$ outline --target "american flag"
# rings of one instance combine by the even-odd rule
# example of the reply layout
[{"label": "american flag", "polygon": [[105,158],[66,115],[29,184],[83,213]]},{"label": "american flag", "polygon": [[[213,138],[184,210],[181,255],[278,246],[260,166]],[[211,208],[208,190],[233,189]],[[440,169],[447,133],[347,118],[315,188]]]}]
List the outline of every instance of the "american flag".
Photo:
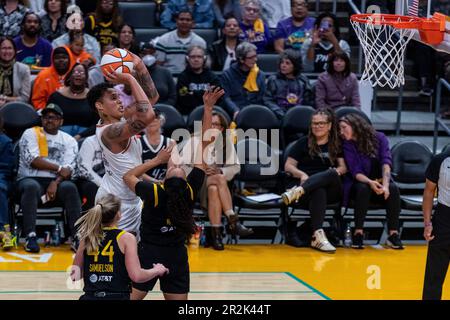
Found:
[{"label": "american flag", "polygon": [[418,12],[419,0],[409,0],[408,13],[409,16],[418,16]]}]

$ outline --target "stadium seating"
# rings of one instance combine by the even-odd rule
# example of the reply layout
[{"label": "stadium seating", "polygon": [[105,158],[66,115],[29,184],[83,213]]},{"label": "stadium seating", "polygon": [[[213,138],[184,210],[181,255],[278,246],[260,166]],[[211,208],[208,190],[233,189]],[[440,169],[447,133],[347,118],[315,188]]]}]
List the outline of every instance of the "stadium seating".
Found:
[{"label": "stadium seating", "polygon": [[258,67],[263,71],[268,74],[276,73],[278,71],[279,59],[279,55],[277,54],[273,54],[267,53],[269,54],[258,54],[258,58],[257,63]]},{"label": "stadium seating", "polygon": [[0,113],[3,119],[5,132],[13,141],[19,140],[21,136],[24,131],[29,128],[40,124],[40,117],[34,108],[30,104],[22,102],[9,102],[0,109]]},{"label": "stadium seating", "polygon": [[[193,132],[194,128],[194,122],[197,121],[201,121],[203,117],[204,110],[204,106],[202,104],[201,106],[197,106],[189,115],[187,121],[187,126],[190,132]],[[213,111],[215,111],[223,115],[227,121],[229,124],[231,120],[228,114],[225,110],[218,106],[214,106]]]},{"label": "stadium seating", "polygon": [[[154,107],[162,113],[164,114],[166,121],[162,127],[163,133],[166,136],[171,137],[173,132],[177,129],[186,129],[186,125],[182,115],[173,106],[162,104],[156,104]],[[181,142],[180,140],[176,143]]]},{"label": "stadium seating", "polygon": [[343,106],[341,107],[340,107],[336,110],[335,111],[336,116],[338,120],[345,115],[350,113],[354,113],[360,116],[365,119],[368,123],[372,124],[371,120],[369,119],[367,115],[358,108],[357,107],[349,106]]},{"label": "stadium seating", "polygon": [[131,24],[135,28],[153,28],[156,24],[156,4],[153,2],[119,2],[119,9],[120,13],[124,20]]},{"label": "stadium seating", "polygon": [[212,43],[218,39],[218,34],[216,29],[192,29],[192,31],[201,37],[206,41],[207,46],[211,45]]},{"label": "stadium seating", "polygon": [[281,124],[281,128],[282,146],[285,147],[292,142],[297,140],[299,138],[308,134],[311,118],[311,117],[315,110],[313,107],[309,106],[298,105],[289,109],[286,113],[282,120]]},{"label": "stadium seating", "polygon": [[136,29],[136,43],[147,42],[151,41],[155,38],[160,36],[169,31],[168,29],[162,28],[154,28],[150,29]]}]

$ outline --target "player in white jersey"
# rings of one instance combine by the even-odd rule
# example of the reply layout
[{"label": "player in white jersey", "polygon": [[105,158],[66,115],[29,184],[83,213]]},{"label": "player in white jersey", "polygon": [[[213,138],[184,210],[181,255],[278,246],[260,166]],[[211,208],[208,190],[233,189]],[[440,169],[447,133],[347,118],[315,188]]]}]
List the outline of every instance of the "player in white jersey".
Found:
[{"label": "player in white jersey", "polygon": [[[106,77],[111,83],[103,83],[93,87],[88,94],[88,100],[92,108],[96,109],[101,119],[96,131],[96,135],[102,150],[105,167],[105,173],[96,197],[97,199],[108,193],[118,196],[122,202],[121,212],[122,216],[117,227],[121,229],[138,234],[141,216],[140,218],[142,202],[123,182],[122,177],[127,171],[141,163],[142,148],[139,139],[134,136],[142,131],[154,118],[154,114],[151,102],[149,101],[148,94],[131,74],[122,74],[110,73]],[[117,92],[112,85],[119,83],[129,85],[136,103],[124,110]],[[154,87],[147,70],[140,59],[136,57],[136,66],[137,76],[144,74],[143,67],[150,81],[150,85]],[[152,102],[158,99],[157,93],[152,95]],[[149,83],[147,78],[147,87]]]}]

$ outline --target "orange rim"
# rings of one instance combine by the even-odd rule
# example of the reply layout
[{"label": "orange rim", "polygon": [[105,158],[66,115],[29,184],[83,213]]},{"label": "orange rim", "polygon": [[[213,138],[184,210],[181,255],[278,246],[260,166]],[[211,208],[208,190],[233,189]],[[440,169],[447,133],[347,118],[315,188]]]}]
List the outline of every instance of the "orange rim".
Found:
[{"label": "orange rim", "polygon": [[423,18],[416,17],[412,16],[407,16],[392,14],[355,14],[350,17],[352,21],[360,23],[378,25],[388,25],[392,26],[396,28],[413,29],[418,29],[420,25]]}]

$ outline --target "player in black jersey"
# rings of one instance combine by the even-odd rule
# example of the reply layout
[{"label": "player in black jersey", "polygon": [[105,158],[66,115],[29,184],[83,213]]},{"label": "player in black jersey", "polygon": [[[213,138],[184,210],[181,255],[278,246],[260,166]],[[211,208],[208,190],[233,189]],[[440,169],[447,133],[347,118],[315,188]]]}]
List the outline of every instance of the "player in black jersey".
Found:
[{"label": "player in black jersey", "polygon": [[[141,142],[142,146],[142,161],[143,163],[152,159],[156,157],[159,152],[164,148],[168,148],[171,143],[175,141],[161,134],[161,128],[164,124],[165,120],[165,116],[161,112],[155,108],[154,111],[155,115],[155,119],[147,126],[145,130],[145,134],[140,137]],[[145,172],[154,182],[162,182],[166,174],[167,168],[167,163],[163,163]]]},{"label": "player in black jersey", "polygon": [[[138,250],[141,264],[144,268],[160,261],[170,269],[170,273],[160,278],[160,286],[166,300],[186,300],[188,296],[190,278],[187,251],[184,243],[191,235],[195,233],[196,227],[192,214],[195,200],[205,178],[205,161],[202,151],[210,141],[203,141],[198,144],[197,155],[198,162],[187,177],[180,165],[169,161],[167,174],[162,184],[140,181],[139,178],[150,169],[170,159],[172,146],[168,148],[163,148],[155,158],[127,172],[124,176],[124,182],[144,201],[140,233],[141,239]],[[225,93],[219,87],[205,92],[203,98],[205,107],[204,112],[202,130],[203,134],[211,128],[212,110],[216,102]],[[133,283],[132,299],[143,299],[149,291],[153,289],[157,279],[153,279],[145,283]]]},{"label": "player in black jersey", "polygon": [[130,233],[116,228],[116,226],[121,217],[120,210],[121,203],[119,198],[111,194],[107,194],[97,202],[97,204],[75,223],[79,227],[78,236],[81,241],[73,263],[71,277],[74,282],[83,278],[85,294],[81,296],[79,300],[97,300],[101,299],[116,300],[130,300],[131,282],[145,282],[168,273],[168,269],[156,262],[151,269],[142,269],[137,254],[137,246],[135,237]]}]

